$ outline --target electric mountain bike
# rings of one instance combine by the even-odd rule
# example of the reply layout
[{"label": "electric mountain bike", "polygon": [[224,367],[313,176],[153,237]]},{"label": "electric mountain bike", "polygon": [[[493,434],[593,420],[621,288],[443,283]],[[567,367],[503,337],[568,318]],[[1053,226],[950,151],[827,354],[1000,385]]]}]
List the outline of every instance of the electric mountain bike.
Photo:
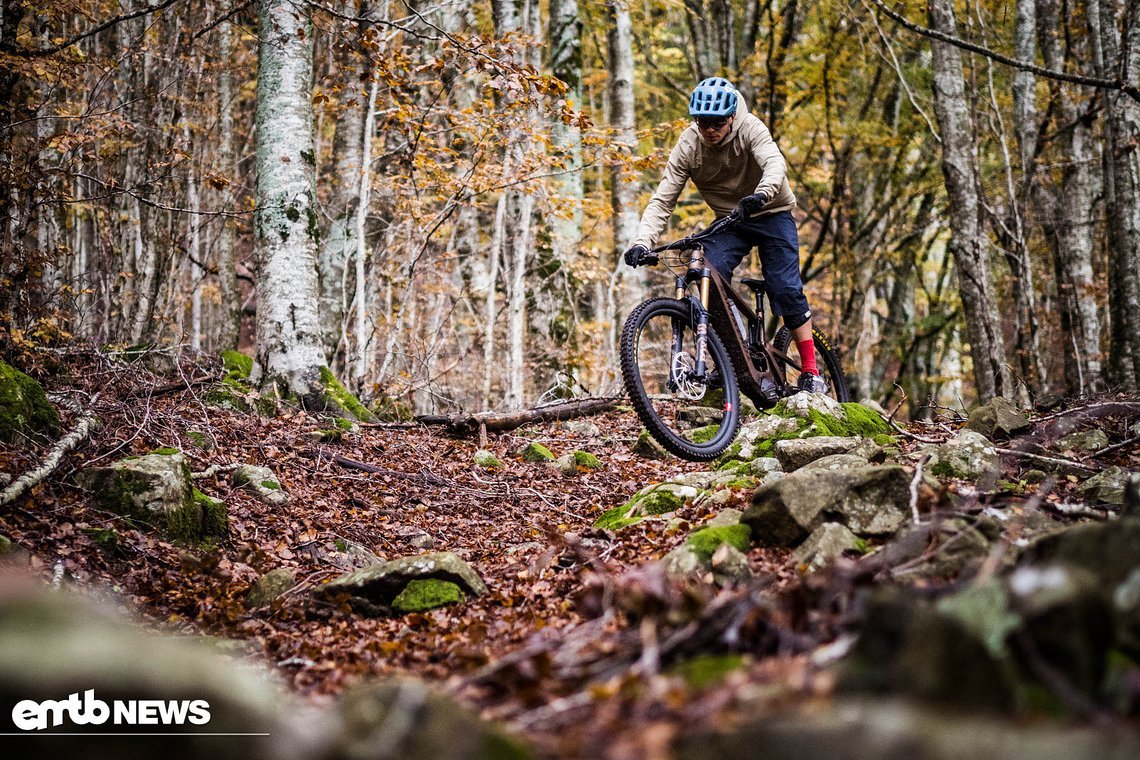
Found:
[{"label": "electric mountain bike", "polygon": [[[789,351],[793,342],[791,331],[782,326],[770,339],[765,332],[765,280],[741,279],[755,298],[752,306],[714,269],[705,264],[703,240],[739,222],[735,212],[718,220],[702,232],[651,250],[646,264],[664,263],[675,275],[674,297],[653,297],[634,308],[627,318],[621,334],[620,355],[623,380],[637,414],[650,433],[669,452],[694,462],[715,459],[733,442],[741,425],[739,395],[743,393],[760,409],[772,408],[780,399],[799,392],[795,384],[802,367]],[[851,400],[838,355],[818,329],[812,331],[820,373],[828,386],[828,395],[840,402]]]}]

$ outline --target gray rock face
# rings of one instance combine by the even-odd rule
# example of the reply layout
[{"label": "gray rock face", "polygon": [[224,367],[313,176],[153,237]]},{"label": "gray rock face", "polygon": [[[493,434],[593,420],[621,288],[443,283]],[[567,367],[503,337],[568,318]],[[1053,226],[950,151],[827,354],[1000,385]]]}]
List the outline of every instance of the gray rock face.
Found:
[{"label": "gray rock face", "polygon": [[403,558],[378,564],[339,576],[316,590],[317,595],[329,598],[345,593],[354,608],[365,614],[384,614],[394,599],[412,580],[425,579],[435,579],[448,581],[457,584],[463,591],[472,595],[481,595],[487,591],[487,587],[476,572],[453,552],[438,552]]},{"label": "gray rock face", "polygon": [[247,606],[251,609],[256,609],[268,606],[279,597],[291,589],[296,585],[295,571],[288,568],[277,568],[260,577],[254,584],[247,598]]},{"label": "gray rock face", "polygon": [[722,527],[741,523],[742,513],[740,510],[732,508],[725,508],[709,519],[705,522],[703,527]]},{"label": "gray rock face", "polygon": [[899,465],[866,466],[849,471],[793,473],[759,488],[754,495],[752,505],[745,513],[742,521],[752,527],[753,541],[789,546],[798,544],[824,522],[840,522],[859,535],[887,535],[898,529],[908,515],[909,493],[911,471]]},{"label": "gray rock face", "polygon": [[[781,433],[794,432],[797,428],[796,421],[773,415],[765,415],[754,421],[748,422],[742,425],[736,439],[723,456],[727,460],[734,460],[751,461],[759,455],[758,446],[762,442],[775,437]],[[796,394],[801,395],[817,395],[815,394]]]},{"label": "gray rock face", "polygon": [[799,393],[781,400],[783,407],[787,412],[804,419],[810,419],[812,410],[827,415],[841,419],[846,419],[846,414],[840,404],[828,396],[821,394]]},{"label": "gray rock face", "polygon": [[805,465],[826,456],[847,453],[857,446],[861,439],[857,437],[844,437],[819,436],[802,439],[779,440],[775,444],[775,453],[777,458],[786,472],[792,472]]},{"label": "gray rock face", "polygon": [[1120,506],[1124,500],[1124,489],[1130,473],[1119,467],[1113,466],[1091,477],[1080,486],[1080,491],[1089,501]]},{"label": "gray rock face", "polygon": [[669,459],[672,455],[668,452],[651,436],[647,430],[642,430],[632,448],[633,453],[645,458],[656,459]]},{"label": "gray rock face", "polygon": [[101,508],[154,525],[174,538],[189,540],[201,537],[203,533],[202,507],[193,500],[188,461],[182,453],[169,454],[154,454],[124,459],[105,467],[88,468],[78,475],[77,480],[81,486],[90,491],[93,499]]},{"label": "gray rock face", "polygon": [[810,462],[799,468],[797,472],[827,472],[844,471],[868,466],[869,462],[865,457],[849,453],[839,453],[825,456]]},{"label": "gray rock face", "polygon": [[753,577],[746,554],[728,543],[723,543],[713,554],[710,561],[715,580],[722,585],[745,582]]},{"label": "gray rock face", "polygon": [[254,495],[263,502],[273,505],[282,505],[288,501],[288,497],[277,477],[270,468],[256,465],[244,464],[234,471],[232,483],[235,487],[242,488]]},{"label": "gray rock face", "polygon": [[936,476],[975,480],[995,477],[1000,470],[1000,459],[995,448],[985,436],[972,430],[963,430],[954,438],[942,444],[924,448],[920,451],[930,455],[926,470]]},{"label": "gray rock face", "polygon": [[990,439],[1004,439],[1029,428],[1031,423],[1028,416],[1005,399],[998,397],[970,412],[966,427]]},{"label": "gray rock face", "polygon": [[925,579],[969,578],[973,575],[989,555],[993,543],[1001,539],[1001,526],[994,518],[982,517],[972,519],[954,517],[940,520],[936,523],[924,522],[920,525],[913,526],[886,550],[889,565],[899,568],[894,573],[895,578],[902,581]]},{"label": "gray rock face", "polygon": [[830,564],[846,551],[858,549],[859,539],[845,526],[835,523],[824,523],[811,534],[794,552],[794,557],[797,563],[805,573],[815,572]]},{"label": "gray rock face", "polygon": [[682,408],[677,411],[677,420],[686,424],[693,428],[697,428],[709,425],[718,424],[725,415],[722,409],[699,406],[691,406]]},{"label": "gray rock face", "polygon": [[1061,451],[1095,452],[1110,445],[1107,435],[1103,430],[1095,429],[1075,432],[1065,436],[1057,441],[1054,448]]}]

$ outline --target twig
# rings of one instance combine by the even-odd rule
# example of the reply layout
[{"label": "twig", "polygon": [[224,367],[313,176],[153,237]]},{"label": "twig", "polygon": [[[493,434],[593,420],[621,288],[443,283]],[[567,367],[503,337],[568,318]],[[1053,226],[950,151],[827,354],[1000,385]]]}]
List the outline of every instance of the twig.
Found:
[{"label": "twig", "polygon": [[1097,417],[1112,414],[1140,414],[1140,403],[1132,402],[1101,402],[1081,407],[1062,411],[1033,419],[1032,422],[1039,423],[1068,416],[1087,415]]},{"label": "twig", "polygon": [[923,467],[930,458],[930,454],[926,454],[921,457],[916,465],[915,472],[909,487],[910,493],[910,506],[914,523],[918,525],[922,523],[918,510],[918,486],[921,481],[923,472]]},{"label": "twig", "polygon": [[994,448],[998,453],[1003,455],[1016,457],[1044,464],[1096,473],[1101,469],[1083,464],[1078,461],[1040,455],[1014,449],[998,448]]},{"label": "twig", "polygon": [[[98,429],[99,421],[93,411],[89,411],[79,421],[73,430],[56,444],[39,467],[22,475],[4,490],[0,495],[0,506],[4,506],[19,498],[30,489],[51,475],[59,466],[65,456],[73,450],[91,434],[94,430]],[[98,398],[97,394],[92,400],[92,404]]]},{"label": "twig", "polygon": [[1135,443],[1140,442],[1140,436],[1136,436],[1094,452],[1087,454],[1081,458],[1081,461],[1096,458],[1123,448]]},{"label": "twig", "polygon": [[243,466],[239,463],[231,463],[223,465],[217,464],[212,465],[205,470],[200,472],[191,472],[191,479],[198,480],[213,477],[218,474],[232,472]]},{"label": "twig", "polygon": [[1068,517],[1089,517],[1101,520],[1107,519],[1109,514],[1107,511],[1094,508],[1084,504],[1068,503],[1061,502],[1057,503],[1045,501],[1043,505],[1046,509],[1060,515]]},{"label": "twig", "polygon": [[898,433],[908,438],[922,443],[935,444],[939,444],[944,442],[943,440],[930,438],[911,433],[889,419],[886,419],[887,424]]}]

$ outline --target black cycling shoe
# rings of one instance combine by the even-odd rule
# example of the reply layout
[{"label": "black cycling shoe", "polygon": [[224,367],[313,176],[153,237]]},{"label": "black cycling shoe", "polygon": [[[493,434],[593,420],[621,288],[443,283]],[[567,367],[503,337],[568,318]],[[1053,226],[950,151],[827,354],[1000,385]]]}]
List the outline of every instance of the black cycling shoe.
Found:
[{"label": "black cycling shoe", "polygon": [[828,386],[826,382],[820,375],[809,372],[804,372],[799,377],[797,383],[798,391],[805,392],[823,394],[828,393]]}]

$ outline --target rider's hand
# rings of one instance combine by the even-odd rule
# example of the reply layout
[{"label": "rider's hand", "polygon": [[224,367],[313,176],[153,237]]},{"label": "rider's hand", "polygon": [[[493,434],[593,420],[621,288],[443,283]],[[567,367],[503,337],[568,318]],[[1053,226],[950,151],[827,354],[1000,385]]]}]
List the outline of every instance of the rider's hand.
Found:
[{"label": "rider's hand", "polygon": [[769,202],[768,195],[762,192],[746,196],[741,199],[738,206],[741,216],[748,218],[757,213]]},{"label": "rider's hand", "polygon": [[639,244],[633,246],[624,252],[624,260],[627,265],[635,268],[642,264],[649,263],[649,250],[644,246]]}]

